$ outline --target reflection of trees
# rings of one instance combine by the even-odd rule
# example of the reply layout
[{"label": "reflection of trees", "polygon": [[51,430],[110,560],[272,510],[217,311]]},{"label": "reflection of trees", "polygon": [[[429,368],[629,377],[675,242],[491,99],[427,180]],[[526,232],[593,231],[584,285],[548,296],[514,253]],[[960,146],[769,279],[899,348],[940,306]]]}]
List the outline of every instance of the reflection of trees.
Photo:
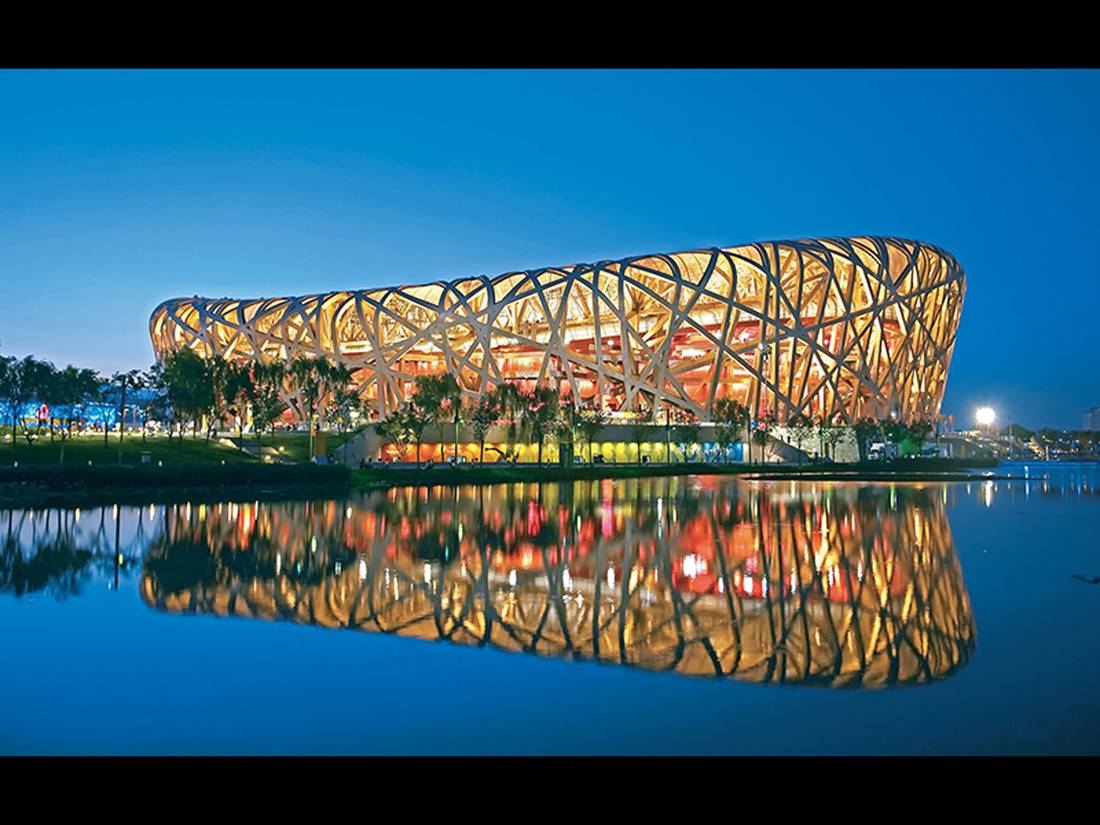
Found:
[{"label": "reflection of trees", "polygon": [[36,592],[48,592],[60,600],[78,594],[95,573],[108,574],[113,571],[117,588],[118,576],[133,569],[132,561],[144,539],[144,525],[140,518],[134,538],[124,547],[120,542],[118,517],[112,516],[114,531],[107,528],[107,514],[110,508],[101,508],[97,516],[89,514],[81,525],[76,512],[60,509],[9,511],[3,512],[4,530],[0,550],[0,592],[10,592],[18,596]]},{"label": "reflection of trees", "polygon": [[141,593],[148,603],[161,609],[286,619],[330,627],[345,627],[699,675],[723,675],[751,681],[852,686],[916,683],[948,676],[968,661],[975,644],[974,624],[940,496],[913,488],[751,484],[711,477],[549,485],[399,489],[351,502],[211,506],[206,513],[177,507],[149,551]]}]

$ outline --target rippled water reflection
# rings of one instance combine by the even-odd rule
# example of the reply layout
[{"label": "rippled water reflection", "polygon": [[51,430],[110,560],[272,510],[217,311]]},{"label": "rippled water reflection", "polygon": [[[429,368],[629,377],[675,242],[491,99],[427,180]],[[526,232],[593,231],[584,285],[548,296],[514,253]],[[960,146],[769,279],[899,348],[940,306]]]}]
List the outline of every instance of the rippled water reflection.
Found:
[{"label": "rippled water reflection", "polygon": [[975,643],[974,623],[939,491],[906,488],[768,489],[705,476],[697,480],[655,479],[592,483],[394,490],[352,502],[228,504],[170,507],[146,551],[140,593],[147,604],[159,610],[277,619],[612,663],[692,675],[730,676],[749,681],[873,687],[947,677],[968,660]]},{"label": "rippled water reflection", "polygon": [[[136,588],[147,615],[232,617],[226,621],[271,620],[332,629],[346,629],[685,675],[761,683],[842,688],[876,688],[937,682],[964,672],[980,648],[976,618],[952,536],[949,512],[965,500],[981,508],[1065,499],[1100,499],[1096,467],[1025,482],[983,482],[949,485],[761,482],[705,477],[450,488],[405,488],[360,495],[343,501],[200,503],[163,506],[0,512],[0,593],[32,601],[46,594],[61,602],[92,591]],[[431,655],[431,645],[403,640],[411,656]],[[206,639],[224,635],[221,622],[201,632]],[[271,643],[277,646],[280,630],[271,626]],[[1034,464],[1020,474],[1045,474]]]}]

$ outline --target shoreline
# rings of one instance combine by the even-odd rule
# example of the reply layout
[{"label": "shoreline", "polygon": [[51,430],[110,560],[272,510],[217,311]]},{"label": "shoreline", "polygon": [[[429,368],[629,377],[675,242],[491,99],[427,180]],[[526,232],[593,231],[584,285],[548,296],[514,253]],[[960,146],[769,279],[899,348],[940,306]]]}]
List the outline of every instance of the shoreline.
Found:
[{"label": "shoreline", "polygon": [[824,481],[924,483],[1023,479],[1019,475],[996,474],[997,463],[986,460],[927,459],[879,463],[823,465],[703,464],[699,463],[559,466],[515,465],[449,465],[426,468],[375,467],[361,470],[313,465],[233,465],[237,468],[184,465],[150,468],[28,468],[17,471],[0,468],[0,509],[182,503],[188,501],[245,501],[332,498],[397,487],[552,483],[709,475],[737,476],[749,481]]}]

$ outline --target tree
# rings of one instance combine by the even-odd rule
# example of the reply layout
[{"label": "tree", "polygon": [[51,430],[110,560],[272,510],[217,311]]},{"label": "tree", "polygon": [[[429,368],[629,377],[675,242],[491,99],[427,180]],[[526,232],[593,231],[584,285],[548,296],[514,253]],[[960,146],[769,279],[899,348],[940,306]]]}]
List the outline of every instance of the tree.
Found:
[{"label": "tree", "polygon": [[12,398],[16,393],[16,368],[17,360],[11,356],[0,356],[0,397],[8,407],[12,422],[12,445],[15,445],[16,420],[18,407],[18,403],[13,402]]},{"label": "tree", "polygon": [[125,428],[125,418],[127,391],[141,388],[141,370],[133,369],[128,371],[114,373],[111,380],[112,385],[118,387],[120,391],[119,410],[119,438],[118,463],[122,464],[122,452]]},{"label": "tree", "polygon": [[829,418],[822,416],[817,423],[817,428],[819,440],[822,445],[822,452],[830,458],[835,460],[835,447],[843,437],[846,429],[834,420],[832,422]]},{"label": "tree", "polygon": [[[734,399],[724,398],[715,401],[712,407],[711,416],[716,426],[715,431],[716,439],[723,448],[724,454],[729,444],[735,441],[737,432],[742,430],[746,431],[746,441],[751,442],[748,432],[751,416],[747,407]],[[749,458],[751,463],[751,448]]]},{"label": "tree", "polygon": [[261,434],[266,429],[274,430],[274,422],[283,414],[287,407],[283,391],[286,378],[286,369],[282,362],[253,364],[252,377],[253,381],[251,398],[253,422],[258,444],[262,444]]},{"label": "tree", "polygon": [[410,440],[415,441],[416,445],[416,462],[419,468],[421,455],[421,447],[424,431],[431,421],[430,417],[412,401],[402,409],[402,425]]},{"label": "tree", "polygon": [[322,393],[322,368],[317,359],[297,354],[292,360],[287,370],[287,375],[297,396],[299,418],[307,421],[309,430],[308,453],[309,457],[313,456],[315,429],[315,418]]},{"label": "tree", "polygon": [[900,444],[907,434],[906,422],[895,415],[884,417],[879,423],[879,429],[882,433],[887,441]]},{"label": "tree", "polygon": [[761,455],[766,460],[767,454],[765,449],[768,444],[771,437],[771,433],[777,425],[777,415],[773,412],[767,412],[756,421],[757,426],[752,433],[752,439],[757,445],[761,447]]},{"label": "tree", "polygon": [[141,386],[146,391],[140,402],[142,415],[142,443],[146,442],[148,423],[152,420],[164,421],[168,419],[170,408],[166,396],[161,364],[157,363],[141,374]]},{"label": "tree", "polygon": [[860,461],[866,461],[870,442],[873,437],[880,434],[880,427],[879,422],[867,416],[856,421],[853,426],[853,430],[856,438]]},{"label": "tree", "polygon": [[219,397],[219,420],[227,414],[237,420],[239,438],[243,440],[243,428],[255,391],[255,384],[252,365],[221,360],[217,373],[217,393]]},{"label": "tree", "polygon": [[480,397],[469,418],[475,435],[479,443],[479,462],[483,463],[485,440],[488,432],[496,423],[499,417],[499,411],[494,394],[486,393]]},{"label": "tree", "polygon": [[691,422],[682,422],[675,425],[672,429],[674,438],[686,460],[687,450],[687,445],[692,444],[698,446],[700,427],[697,423]]},{"label": "tree", "polygon": [[29,445],[33,444],[35,435],[26,427],[23,413],[25,406],[33,400],[48,386],[53,368],[52,364],[39,361],[29,355],[21,359],[7,357],[0,359],[0,399],[7,405],[12,424],[12,445],[15,446],[19,425],[23,424],[24,435]]},{"label": "tree", "polygon": [[[445,458],[445,450],[443,444],[443,424],[446,419],[443,403],[444,397],[444,391],[441,380],[442,375],[426,375],[416,377],[414,392],[409,405],[414,408],[417,415],[423,418],[425,426],[434,425],[438,427],[441,458]],[[417,459],[419,464],[419,444]]]},{"label": "tree", "polygon": [[462,413],[462,389],[454,375],[449,372],[436,375],[420,376],[416,378],[416,386],[412,402],[425,417],[429,423],[437,426],[442,460],[446,459],[443,435],[443,427],[445,423],[452,422],[454,426],[454,454],[457,459],[458,447],[457,441],[458,427]]},{"label": "tree", "polygon": [[410,433],[406,425],[405,411],[401,409],[393,412],[375,425],[377,433],[383,441],[393,443],[401,453],[405,453],[410,439]]},{"label": "tree", "polygon": [[606,412],[602,408],[594,407],[580,410],[574,420],[574,427],[588,446],[588,460],[590,465],[592,461],[592,446],[594,439],[601,434],[608,421]]},{"label": "tree", "polygon": [[526,408],[526,400],[515,384],[506,381],[493,389],[493,398],[502,419],[507,422],[506,434],[509,450],[509,457],[514,459],[514,446],[518,436],[520,418]]},{"label": "tree", "polygon": [[350,439],[348,435],[362,416],[364,411],[363,399],[355,388],[346,383],[341,385],[337,385],[332,392],[329,410],[332,420],[336,423],[337,431],[343,439],[344,461],[346,465],[348,443]]},{"label": "tree", "polygon": [[526,396],[526,408],[524,418],[525,427],[537,444],[538,448],[538,464],[542,466],[543,445],[547,437],[560,431],[562,415],[559,390],[555,387],[543,386],[535,389],[530,395]]},{"label": "tree", "polygon": [[907,434],[917,445],[919,450],[923,447],[923,443],[932,432],[934,428],[934,421],[927,419],[915,419],[907,423]]},{"label": "tree", "polygon": [[813,437],[815,430],[815,426],[810,416],[799,413],[790,417],[787,422],[787,425],[792,437],[797,443],[797,448],[801,453],[805,453],[804,442]]},{"label": "tree", "polygon": [[636,449],[636,463],[641,464],[641,456],[640,447],[641,443],[651,437],[652,429],[650,425],[642,424],[636,424],[631,427],[631,437]]},{"label": "tree", "polygon": [[[463,413],[463,401],[462,387],[454,375],[448,372],[439,377],[439,392],[442,402],[442,412],[448,413],[453,426],[454,448],[454,458],[457,463],[458,455],[458,431]],[[441,450],[442,448],[442,435],[441,437]]]},{"label": "tree", "polygon": [[50,381],[39,399],[49,406],[51,422],[51,431],[55,418],[59,424],[58,432],[61,443],[59,458],[59,465],[64,463],[66,440],[72,436],[72,424],[82,406],[96,394],[99,385],[98,378],[94,371],[69,365],[64,370],[54,370]]},{"label": "tree", "polygon": [[193,433],[196,439],[200,420],[209,414],[214,406],[214,377],[206,361],[190,349],[186,348],[169,353],[164,360],[162,373],[168,399],[174,411],[184,420],[191,420],[193,424]]}]

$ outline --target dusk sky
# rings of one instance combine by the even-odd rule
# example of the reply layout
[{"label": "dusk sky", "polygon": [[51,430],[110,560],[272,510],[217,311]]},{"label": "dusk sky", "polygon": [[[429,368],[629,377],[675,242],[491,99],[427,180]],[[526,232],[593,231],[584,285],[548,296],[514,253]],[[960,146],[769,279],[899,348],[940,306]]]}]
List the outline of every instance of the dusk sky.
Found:
[{"label": "dusk sky", "polygon": [[1094,252],[1100,185],[1100,71],[681,71],[0,71],[0,351],[110,371],[151,365],[148,315],[166,297],[198,295],[253,297],[384,286],[754,241],[873,234],[922,239],[954,253],[967,274],[967,290],[943,411],[969,424],[976,405],[989,402],[1005,421],[1080,428],[1083,409],[1100,404],[1100,265]]}]

